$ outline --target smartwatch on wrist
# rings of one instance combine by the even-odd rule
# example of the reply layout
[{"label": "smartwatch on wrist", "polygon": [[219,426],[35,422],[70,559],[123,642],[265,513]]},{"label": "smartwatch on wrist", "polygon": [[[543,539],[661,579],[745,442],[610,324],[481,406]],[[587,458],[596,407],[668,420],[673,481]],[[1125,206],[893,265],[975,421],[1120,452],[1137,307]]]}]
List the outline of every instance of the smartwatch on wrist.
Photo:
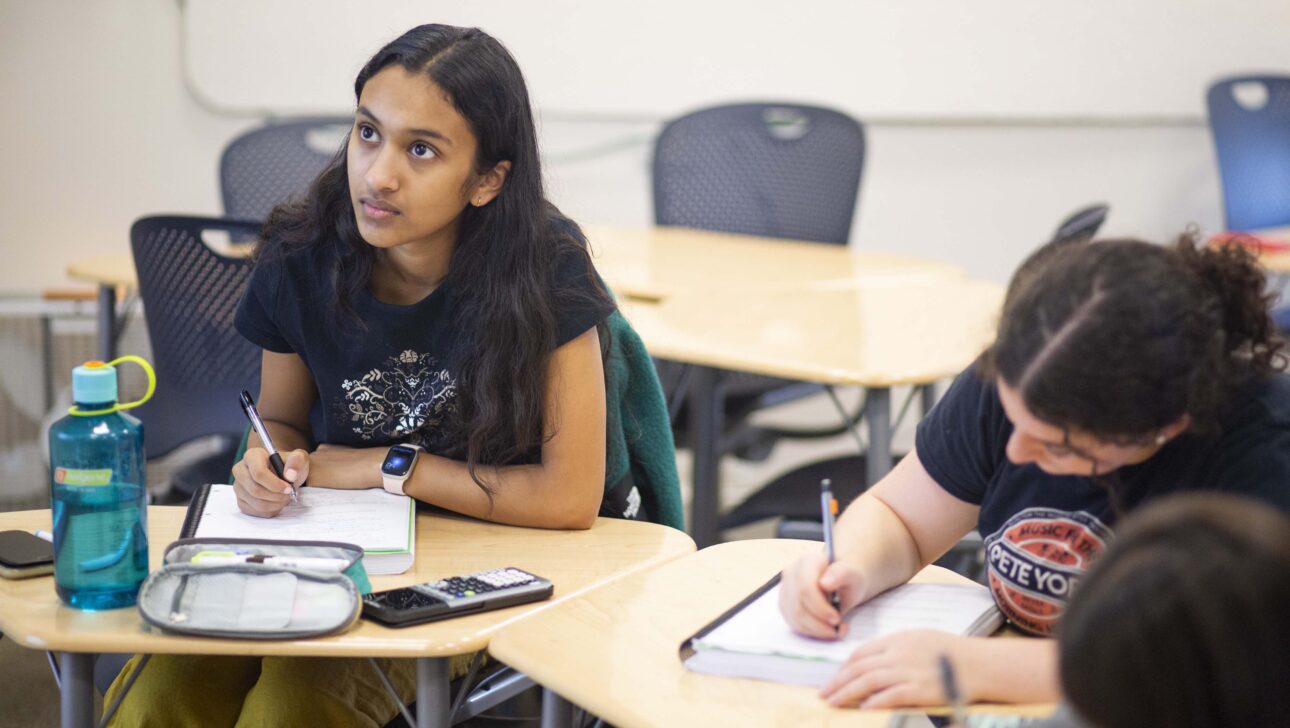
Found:
[{"label": "smartwatch on wrist", "polygon": [[383,486],[386,491],[398,495],[404,495],[404,484],[412,472],[422,448],[417,445],[405,443],[391,446],[381,466]]}]

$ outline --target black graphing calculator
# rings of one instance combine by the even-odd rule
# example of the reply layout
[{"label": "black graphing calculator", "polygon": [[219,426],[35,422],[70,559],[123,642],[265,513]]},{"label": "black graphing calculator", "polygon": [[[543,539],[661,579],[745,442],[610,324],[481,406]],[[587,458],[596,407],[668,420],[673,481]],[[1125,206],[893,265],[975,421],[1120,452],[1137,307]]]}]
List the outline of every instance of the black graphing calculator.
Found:
[{"label": "black graphing calculator", "polygon": [[369,594],[364,598],[363,611],[365,616],[390,626],[399,627],[439,620],[546,599],[553,594],[553,586],[550,581],[514,567],[507,567],[439,580],[405,588]]}]

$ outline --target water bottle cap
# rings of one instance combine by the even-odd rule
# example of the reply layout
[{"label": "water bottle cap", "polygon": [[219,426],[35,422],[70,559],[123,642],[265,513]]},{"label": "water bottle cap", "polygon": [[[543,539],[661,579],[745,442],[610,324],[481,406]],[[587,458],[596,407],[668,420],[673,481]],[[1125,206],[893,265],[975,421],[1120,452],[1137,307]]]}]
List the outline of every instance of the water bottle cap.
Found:
[{"label": "water bottle cap", "polygon": [[116,402],[118,397],[118,387],[116,368],[98,360],[91,360],[78,367],[74,368],[72,378],[72,396],[74,402],[89,404]]},{"label": "water bottle cap", "polygon": [[[125,355],[105,363],[98,360],[91,360],[73,370],[73,400],[78,403],[91,404],[108,404],[109,406],[97,409],[83,410],[76,404],[69,409],[69,414],[75,416],[96,416],[134,408],[143,404],[151,398],[156,389],[156,377],[153,368],[146,360],[134,355]],[[143,369],[148,381],[147,388],[142,398],[133,402],[117,404],[118,392],[115,365],[122,362],[131,362],[137,364]]]}]

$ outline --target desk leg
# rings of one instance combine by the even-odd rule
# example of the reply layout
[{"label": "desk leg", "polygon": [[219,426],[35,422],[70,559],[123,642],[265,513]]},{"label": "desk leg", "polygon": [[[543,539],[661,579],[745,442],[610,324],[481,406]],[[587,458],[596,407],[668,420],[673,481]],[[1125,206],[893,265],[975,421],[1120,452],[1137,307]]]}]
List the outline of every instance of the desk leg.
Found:
[{"label": "desk leg", "polygon": [[452,722],[449,713],[451,705],[449,691],[449,658],[439,658],[417,658],[416,687],[417,728],[448,728]]},{"label": "desk leg", "polygon": [[116,287],[104,284],[99,286],[97,304],[97,332],[98,354],[101,361],[107,362],[115,359],[115,344],[114,337],[116,324],[115,319]]},{"label": "desk leg", "polygon": [[889,388],[870,388],[867,392],[865,408],[865,417],[868,423],[869,445],[866,460],[866,475],[867,487],[871,487],[892,468],[891,441],[891,393]]},{"label": "desk leg", "polygon": [[79,653],[63,652],[59,654],[60,670],[60,725],[64,728],[81,728],[95,725],[92,680],[93,673],[94,655],[89,653]]},{"label": "desk leg", "polygon": [[921,413],[923,417],[927,416],[935,405],[937,396],[936,383],[933,382],[919,386]]},{"label": "desk leg", "polygon": [[570,728],[573,724],[573,705],[550,689],[543,688],[541,723],[542,728]]},{"label": "desk leg", "polygon": [[698,548],[702,549],[717,542],[719,538],[719,466],[721,457],[720,444],[723,425],[722,397],[717,385],[718,370],[695,365],[690,385],[690,434],[692,441],[693,466],[690,532]]}]

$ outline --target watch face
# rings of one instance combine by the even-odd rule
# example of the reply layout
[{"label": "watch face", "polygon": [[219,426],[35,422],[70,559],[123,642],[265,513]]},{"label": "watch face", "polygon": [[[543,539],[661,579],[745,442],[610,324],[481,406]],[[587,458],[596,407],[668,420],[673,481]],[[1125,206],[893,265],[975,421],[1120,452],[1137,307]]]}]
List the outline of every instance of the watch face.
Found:
[{"label": "watch face", "polygon": [[411,448],[400,446],[395,446],[390,448],[382,465],[381,469],[384,474],[397,477],[404,477],[408,475],[416,456],[417,451]]}]

